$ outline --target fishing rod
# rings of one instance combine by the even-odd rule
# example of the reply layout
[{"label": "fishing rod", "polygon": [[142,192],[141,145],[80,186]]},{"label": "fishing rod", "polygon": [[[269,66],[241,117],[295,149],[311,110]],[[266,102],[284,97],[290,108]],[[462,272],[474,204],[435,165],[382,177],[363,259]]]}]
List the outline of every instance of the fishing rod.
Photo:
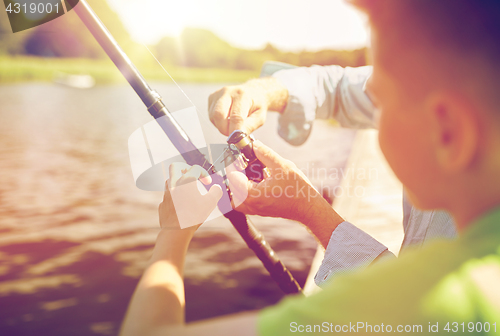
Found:
[{"label": "fishing rod", "polygon": [[[217,184],[230,195],[229,189],[223,177],[217,173],[214,167],[192,142],[187,134],[173,117],[164,104],[160,95],[150,87],[143,77],[86,1],[81,0],[73,8],[82,21],[141,99],[151,115],[158,123],[174,146],[181,154],[188,165],[201,165],[212,177],[212,184],[205,186],[208,190],[212,185]],[[250,249],[252,249],[281,289],[288,294],[301,292],[300,286],[289,271],[277,256],[263,236],[250,221],[245,214],[232,209],[229,197],[222,197],[219,201],[218,206],[220,210],[230,221]],[[264,166],[256,158],[253,152],[253,138],[241,131],[235,131],[228,139],[228,147],[227,151],[233,160],[238,160],[242,162],[249,178],[259,181],[265,176]]]}]

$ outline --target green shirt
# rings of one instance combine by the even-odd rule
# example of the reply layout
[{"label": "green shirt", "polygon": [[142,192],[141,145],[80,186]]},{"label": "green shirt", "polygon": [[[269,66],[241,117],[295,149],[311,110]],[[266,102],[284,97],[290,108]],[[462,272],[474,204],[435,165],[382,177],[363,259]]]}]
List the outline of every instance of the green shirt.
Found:
[{"label": "green shirt", "polygon": [[356,333],[361,334],[381,334],[389,332],[428,334],[472,335],[477,334],[500,335],[500,207],[473,223],[457,240],[436,242],[421,250],[408,252],[400,259],[372,266],[368,269],[339,277],[327,285],[323,291],[306,298],[298,295],[285,298],[278,305],[267,308],[260,312],[258,320],[258,328],[260,335],[277,335]]}]

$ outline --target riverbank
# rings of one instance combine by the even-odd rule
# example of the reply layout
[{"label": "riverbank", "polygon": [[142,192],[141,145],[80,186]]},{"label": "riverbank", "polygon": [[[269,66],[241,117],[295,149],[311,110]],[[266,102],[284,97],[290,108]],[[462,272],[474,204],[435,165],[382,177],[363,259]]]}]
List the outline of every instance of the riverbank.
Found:
[{"label": "riverbank", "polygon": [[[23,56],[19,57],[4,56],[0,56],[0,83],[31,82],[52,82],[60,73],[67,74],[88,75],[92,76],[97,84],[110,84],[123,82],[124,80],[122,76],[111,61],[107,59],[85,59],[63,58],[48,58]],[[259,72],[252,70],[241,70],[210,68],[192,68],[172,66],[168,66],[167,70],[176,82],[205,83],[234,83],[243,82],[251,78],[259,76]],[[169,75],[163,71],[159,65],[153,62],[144,62],[144,64],[137,63],[138,68],[147,80],[162,81],[171,81]]]}]

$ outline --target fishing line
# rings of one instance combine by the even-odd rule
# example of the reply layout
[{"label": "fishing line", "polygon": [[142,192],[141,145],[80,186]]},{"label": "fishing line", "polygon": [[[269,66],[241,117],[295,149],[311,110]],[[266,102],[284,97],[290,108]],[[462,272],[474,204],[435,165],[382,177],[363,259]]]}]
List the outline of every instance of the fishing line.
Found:
[{"label": "fishing line", "polygon": [[[164,103],[159,93],[151,88],[144,78],[85,0],[80,0],[78,5],[74,9],[77,14],[140,98],[155,121],[160,126],[163,133],[188,164],[192,165],[196,164],[206,166],[207,161],[205,155],[193,142],[178,122],[172,115]],[[219,211],[229,220],[248,246],[262,262],[264,267],[268,270],[271,276],[285,293],[299,293],[302,289],[290,272],[280,260],[275,252],[269,245],[264,237],[244,214],[232,208],[228,194],[218,202]],[[245,169],[261,164],[255,176],[262,180],[266,169],[256,157],[253,151],[253,138],[242,131],[235,130],[226,141],[233,156],[244,159]],[[224,188],[225,180],[217,173],[213,175],[212,184],[216,184]],[[160,65],[176,85],[179,90],[193,107],[196,107],[160,63]],[[141,146],[133,148],[140,157],[145,157],[141,141]],[[137,135],[139,141],[143,134],[135,132],[130,137]],[[163,164],[147,168],[148,172],[156,166],[165,168]],[[164,150],[165,146],[159,144],[156,149]],[[206,135],[203,134],[205,146],[210,150],[205,140]],[[143,171],[146,166],[141,166],[139,170]],[[151,160],[146,155],[146,161]],[[160,189],[164,190],[164,183]],[[193,120],[187,120],[192,124]],[[138,179],[143,175],[138,175]]]},{"label": "fishing line", "polygon": [[144,43],[143,45],[148,51],[155,60],[169,77],[172,81],[182,93],[185,97],[192,105],[192,106],[196,106],[194,104],[183,90],[173,78],[170,74],[163,66],[151,51]]},{"label": "fishing line", "polygon": [[[151,55],[158,64],[169,77],[171,80],[192,106],[196,108],[195,104],[193,103],[189,97],[184,91],[178,84],[170,74],[163,66],[160,61],[159,61],[148,47],[144,44],[143,45],[146,49]],[[211,166],[210,168],[214,167],[216,161],[213,160],[211,148],[207,142],[207,147],[209,159],[211,160]]]}]

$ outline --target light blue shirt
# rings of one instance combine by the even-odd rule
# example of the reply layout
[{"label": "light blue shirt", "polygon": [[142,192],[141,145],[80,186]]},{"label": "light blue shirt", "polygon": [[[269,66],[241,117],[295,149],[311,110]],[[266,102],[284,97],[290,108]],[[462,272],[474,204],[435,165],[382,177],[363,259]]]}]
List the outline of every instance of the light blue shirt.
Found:
[{"label": "light blue shirt", "polygon": [[[360,129],[365,128],[377,128],[377,111],[365,92],[365,84],[372,71],[372,66],[355,68],[331,66],[294,67],[277,63],[268,63],[263,68],[262,75],[271,75],[277,79],[288,89],[289,97],[286,108],[279,118],[278,132],[283,139],[293,145],[301,145],[306,141],[312,129],[313,122],[316,118],[325,119],[334,118],[344,127]],[[326,250],[324,259],[315,277],[315,282],[320,286],[336,275],[364,267],[383,259],[396,257],[384,245],[349,222],[343,222],[333,232]],[[453,221],[450,215],[442,211],[424,211],[414,208],[403,196],[403,220],[404,238],[401,250],[401,254],[409,247],[419,247],[433,239],[454,239],[457,234]]]}]

